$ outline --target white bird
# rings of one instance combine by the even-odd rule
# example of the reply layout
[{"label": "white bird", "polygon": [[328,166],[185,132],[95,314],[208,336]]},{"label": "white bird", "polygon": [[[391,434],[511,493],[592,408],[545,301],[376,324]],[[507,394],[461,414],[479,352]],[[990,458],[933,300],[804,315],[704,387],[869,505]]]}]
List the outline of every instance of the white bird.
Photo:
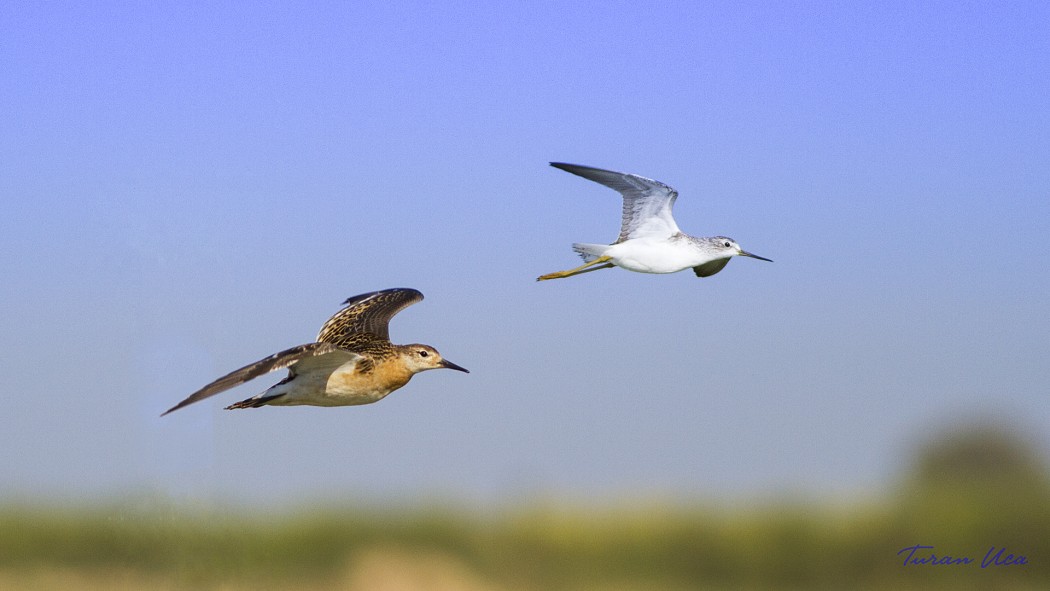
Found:
[{"label": "white bird", "polygon": [[675,189],[658,181],[636,175],[571,164],[552,162],[552,166],[612,188],[623,196],[623,209],[621,231],[616,241],[610,245],[579,243],[573,244],[573,249],[584,259],[585,264],[573,269],[546,274],[538,277],[538,281],[567,277],[616,266],[635,272],[665,274],[692,268],[698,277],[708,277],[722,270],[733,256],[745,256],[771,262],[771,260],[745,251],[732,239],[724,236],[696,237],[681,232],[672,216],[672,208],[678,194]]}]

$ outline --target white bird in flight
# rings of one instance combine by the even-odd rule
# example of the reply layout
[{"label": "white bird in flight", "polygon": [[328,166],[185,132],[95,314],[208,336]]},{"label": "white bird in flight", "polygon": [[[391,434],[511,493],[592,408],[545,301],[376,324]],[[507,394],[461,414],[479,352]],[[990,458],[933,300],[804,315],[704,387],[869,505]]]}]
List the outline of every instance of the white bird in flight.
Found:
[{"label": "white bird in flight", "polygon": [[771,262],[771,260],[745,251],[732,239],[724,236],[696,237],[681,232],[672,216],[672,208],[678,194],[675,189],[658,181],[636,175],[571,164],[552,162],[552,166],[601,184],[618,191],[623,196],[623,209],[621,231],[616,241],[610,245],[581,243],[573,243],[573,248],[585,261],[584,265],[569,270],[550,273],[537,277],[538,281],[567,277],[616,266],[635,272],[665,274],[692,268],[698,277],[708,277],[722,270],[733,256],[745,256]]}]

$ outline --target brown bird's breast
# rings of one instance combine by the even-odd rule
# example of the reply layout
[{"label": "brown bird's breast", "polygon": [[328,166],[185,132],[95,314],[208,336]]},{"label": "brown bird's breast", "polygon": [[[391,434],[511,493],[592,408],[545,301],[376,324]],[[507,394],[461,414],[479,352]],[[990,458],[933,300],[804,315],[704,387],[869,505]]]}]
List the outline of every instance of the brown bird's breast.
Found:
[{"label": "brown bird's breast", "polygon": [[408,383],[413,374],[394,359],[376,363],[369,371],[363,371],[357,365],[348,370],[337,370],[329,376],[326,386],[326,397],[341,405],[357,405],[375,402]]}]

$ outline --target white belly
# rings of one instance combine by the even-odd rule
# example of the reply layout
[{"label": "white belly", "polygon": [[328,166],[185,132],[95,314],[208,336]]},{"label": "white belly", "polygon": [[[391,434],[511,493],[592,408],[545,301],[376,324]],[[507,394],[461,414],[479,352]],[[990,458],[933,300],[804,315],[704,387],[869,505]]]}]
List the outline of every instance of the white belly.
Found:
[{"label": "white belly", "polygon": [[680,242],[669,241],[664,239],[656,240],[636,239],[613,245],[605,254],[611,257],[611,262],[620,267],[636,272],[660,274],[677,272],[700,264],[697,251]]}]

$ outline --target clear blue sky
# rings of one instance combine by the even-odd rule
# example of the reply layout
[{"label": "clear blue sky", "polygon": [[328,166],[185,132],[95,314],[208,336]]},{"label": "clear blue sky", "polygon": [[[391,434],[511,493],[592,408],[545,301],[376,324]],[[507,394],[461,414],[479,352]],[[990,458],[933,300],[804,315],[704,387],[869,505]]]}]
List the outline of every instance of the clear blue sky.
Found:
[{"label": "clear blue sky", "polygon": [[[179,498],[278,502],[307,498],[415,498],[436,495],[498,503],[539,496],[854,494],[890,487],[911,447],[931,429],[971,415],[1039,431],[1050,425],[1050,5],[1043,2],[803,3],[728,2],[636,3],[147,3],[7,2],[0,11],[0,367],[3,371],[0,498],[43,494],[72,499],[148,492]],[[398,285],[419,288],[428,299],[394,318],[394,342],[426,342],[473,373],[429,372],[376,405],[354,408],[274,408],[227,413],[221,406],[266,389],[279,373],[163,418],[158,414],[217,376],[275,351],[312,340],[323,321],[350,295]],[[678,188],[678,225],[697,235],[725,234],[776,263],[737,259],[716,277],[641,275],[616,269],[540,284],[535,276],[579,264],[569,244],[614,240],[621,207],[616,193],[546,166],[552,159],[640,173]]]}]

